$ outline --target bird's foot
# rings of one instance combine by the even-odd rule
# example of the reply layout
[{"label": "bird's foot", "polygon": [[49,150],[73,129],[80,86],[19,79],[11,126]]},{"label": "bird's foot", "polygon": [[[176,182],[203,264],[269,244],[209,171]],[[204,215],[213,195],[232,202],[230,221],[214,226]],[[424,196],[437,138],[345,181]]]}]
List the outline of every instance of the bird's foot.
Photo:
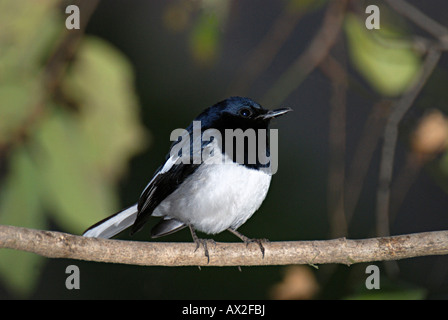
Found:
[{"label": "bird's foot", "polygon": [[233,229],[230,228],[226,229],[241,239],[246,245],[247,246],[251,243],[257,243],[259,246],[262,254],[262,258],[264,258],[265,254],[265,249],[263,245],[263,243],[266,243],[270,241],[267,239],[254,239],[248,238],[248,237]]},{"label": "bird's foot", "polygon": [[216,245],[216,242],[212,239],[200,239],[196,234],[192,226],[190,224],[189,226],[191,233],[193,239],[196,244],[195,252],[198,250],[201,245],[202,245],[204,249],[204,253],[207,258],[207,263],[211,262],[210,261],[210,257],[207,243],[209,242],[215,245]]}]

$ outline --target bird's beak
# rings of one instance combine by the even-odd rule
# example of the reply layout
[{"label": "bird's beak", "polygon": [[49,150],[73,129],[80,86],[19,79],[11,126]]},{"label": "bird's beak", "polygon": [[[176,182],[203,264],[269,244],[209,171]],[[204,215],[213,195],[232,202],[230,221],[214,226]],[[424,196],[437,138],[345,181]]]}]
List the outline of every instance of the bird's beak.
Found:
[{"label": "bird's beak", "polygon": [[269,110],[266,114],[261,115],[258,117],[264,120],[275,118],[285,114],[291,111],[293,111],[293,109],[287,107],[285,108],[281,108],[273,110]]}]

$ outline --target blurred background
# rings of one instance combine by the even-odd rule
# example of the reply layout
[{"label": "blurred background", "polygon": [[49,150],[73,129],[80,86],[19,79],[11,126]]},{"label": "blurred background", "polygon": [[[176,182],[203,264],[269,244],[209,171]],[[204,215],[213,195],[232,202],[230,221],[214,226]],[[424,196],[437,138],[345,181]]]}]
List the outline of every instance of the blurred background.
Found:
[{"label": "blurred background", "polygon": [[[388,1],[262,0],[254,1],[218,0],[122,1],[0,0],[0,224],[67,232],[78,234],[97,221],[137,201],[139,195],[168,152],[170,131],[187,126],[203,109],[230,96],[248,96],[268,109],[290,106],[295,111],[272,123],[279,131],[279,170],[274,176],[268,196],[259,211],[239,229],[246,236],[277,241],[322,240],[340,237],[361,238],[448,229],[448,74],[446,53],[436,58],[434,69],[427,63],[430,52],[446,50],[448,46],[442,41],[448,19],[448,3],[443,0],[397,2],[393,8]],[[381,271],[381,290],[365,289],[367,264],[340,265],[253,267],[232,268],[202,267],[142,267],[45,258],[29,253],[0,249],[0,299],[394,299],[448,298],[448,256],[434,256],[377,264]],[[394,156],[382,158],[383,143],[395,137],[384,133],[387,121],[402,101],[414,93],[418,95],[400,116]],[[393,174],[386,183],[391,202],[377,201],[380,172],[391,163]],[[80,290],[66,290],[66,266],[73,264],[80,267]],[[380,10],[380,29],[366,29],[367,7],[374,3]],[[413,5],[437,25],[414,23],[405,3]],[[67,30],[66,26],[75,23],[65,9],[75,3],[80,9],[80,29]],[[122,232],[120,239],[150,241],[149,231],[156,219],[134,237]],[[156,241],[191,241],[190,232],[186,230]],[[215,241],[238,241],[231,233],[214,236]]]}]

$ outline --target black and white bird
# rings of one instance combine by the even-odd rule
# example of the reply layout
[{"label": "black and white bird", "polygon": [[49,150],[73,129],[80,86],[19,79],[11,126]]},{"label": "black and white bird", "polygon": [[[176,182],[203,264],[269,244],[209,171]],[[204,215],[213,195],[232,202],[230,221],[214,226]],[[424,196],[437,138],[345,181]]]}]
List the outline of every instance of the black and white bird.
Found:
[{"label": "black and white bird", "polygon": [[[150,217],[161,217],[160,221],[151,229],[151,236],[155,238],[171,234],[188,226],[197,245],[203,244],[207,258],[209,258],[206,241],[198,238],[194,230],[210,234],[216,234],[226,230],[233,233],[246,243],[257,242],[264,256],[264,249],[260,239],[252,240],[236,230],[249,219],[264,201],[270,185],[272,173],[268,169],[269,164],[253,159],[248,155],[251,143],[256,143],[256,149],[259,154],[260,147],[258,142],[262,137],[266,143],[265,155],[270,155],[269,140],[269,124],[271,120],[292,110],[288,108],[282,108],[270,111],[262,107],[251,99],[239,97],[231,97],[206,109],[194,120],[200,122],[200,132],[195,135],[193,122],[185,130],[183,136],[173,143],[165,162],[156,172],[142,193],[137,203],[95,224],[85,231],[83,236],[89,237],[110,238],[131,226],[131,235],[140,230]],[[256,141],[248,140],[241,151],[226,139],[227,130],[252,130],[265,136],[256,135]],[[221,140],[212,138],[205,139],[205,133],[208,129],[212,129],[221,136]],[[204,159],[203,155],[211,153],[224,161],[209,161],[215,157]],[[182,161],[190,156],[194,161]]]}]

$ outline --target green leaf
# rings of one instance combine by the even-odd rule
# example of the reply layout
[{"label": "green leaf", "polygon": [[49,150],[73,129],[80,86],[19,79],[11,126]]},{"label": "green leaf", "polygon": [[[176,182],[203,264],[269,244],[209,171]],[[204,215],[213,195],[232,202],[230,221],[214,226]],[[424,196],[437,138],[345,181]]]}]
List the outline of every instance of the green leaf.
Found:
[{"label": "green leaf", "polygon": [[64,93],[77,107],[76,112],[69,112],[61,106],[55,107],[48,119],[44,121],[37,132],[37,140],[39,148],[39,165],[41,169],[42,179],[45,183],[45,198],[53,216],[61,226],[73,233],[79,233],[91,224],[113,213],[118,209],[115,183],[125,170],[130,158],[145,146],[145,131],[139,120],[139,105],[133,86],[133,70],[124,56],[106,42],[96,38],[85,38],[77,54],[77,59],[71,67],[63,86]]},{"label": "green leaf", "polygon": [[94,38],[86,38],[79,49],[76,61],[71,67],[63,88],[64,92],[78,107],[77,113],[61,110],[61,106],[56,107],[46,121],[42,123],[37,133],[39,163],[42,180],[45,184],[45,202],[52,208],[51,213],[61,226],[74,233],[79,233],[92,223],[102,219],[118,210],[115,187],[115,183],[125,170],[130,157],[145,146],[145,132],[139,120],[138,107],[138,100],[134,92],[132,78],[133,70],[122,54],[102,40]]},{"label": "green leaf", "polygon": [[61,31],[61,20],[58,13],[58,0],[43,0],[38,2],[31,0],[16,1],[12,0],[2,0],[0,4],[0,20],[1,24],[0,33],[0,145],[8,143],[16,135],[29,128],[23,126],[27,124],[25,120],[34,116],[36,101],[41,98],[41,91],[42,75],[41,68],[42,62],[46,61],[57,36]]},{"label": "green leaf", "polygon": [[[41,229],[45,229],[46,225],[42,210],[40,199],[40,184],[35,165],[23,148],[14,151],[10,159],[10,171],[0,193],[0,224],[20,226]],[[13,291],[18,294],[25,296],[34,288],[40,268],[44,260],[41,256],[35,254],[7,249],[2,249],[0,252],[0,274],[2,281]]]},{"label": "green leaf", "polygon": [[[15,148],[8,156],[7,162],[11,169],[0,190],[0,223],[36,228],[46,229],[46,218],[43,213],[50,213],[53,220],[61,227],[69,232],[78,234],[91,224],[118,210],[115,186],[118,179],[125,171],[130,158],[144,147],[147,137],[139,118],[139,105],[133,84],[133,69],[125,56],[104,41],[89,37],[84,37],[74,56],[74,60],[67,63],[67,74],[58,88],[57,105],[52,100],[44,101],[41,90],[43,67],[54,47],[57,36],[66,31],[58,0],[20,0],[0,1],[0,123],[0,144],[12,142],[11,146]],[[30,292],[43,258],[33,254],[4,249],[0,251],[0,274],[4,283],[22,293]],[[10,140],[15,135],[20,134],[25,124],[26,141]],[[35,106],[42,102],[46,102],[36,115]],[[25,144],[33,152],[29,154],[23,150]]]},{"label": "green leaf", "polygon": [[421,62],[419,57],[412,49],[411,42],[404,40],[392,40],[393,33],[382,24],[380,30],[369,30],[365,27],[364,22],[360,20],[353,14],[347,14],[345,22],[345,31],[347,35],[349,50],[352,62],[357,69],[370,84],[371,86],[381,94],[387,96],[394,96],[399,95],[406,91],[413,83],[419,74]]},{"label": "green leaf", "polygon": [[120,52],[104,41],[97,38],[90,37],[85,39],[77,55],[77,60],[73,65],[64,86],[65,93],[76,101],[80,109],[79,119],[79,128],[88,149],[86,154],[91,162],[102,175],[109,177],[110,182],[114,182],[125,170],[130,157],[145,148],[147,134],[140,121],[139,104],[133,85],[133,70],[129,62]]},{"label": "green leaf", "polygon": [[114,212],[117,208],[117,202],[113,186],[106,181],[99,170],[90,161],[89,149],[84,136],[81,132],[75,117],[70,116],[68,112],[60,110],[55,112],[44,121],[36,133],[36,141],[38,146],[36,153],[46,203],[51,209],[51,213],[58,223],[65,229],[74,233],[79,233],[85,229],[89,222],[97,221]]},{"label": "green leaf", "polygon": [[0,81],[32,74],[37,75],[43,58],[45,59],[51,44],[62,30],[60,26],[64,24],[58,13],[59,0],[44,0],[40,1],[28,0],[14,1],[16,0],[2,0],[0,3],[0,19],[1,23],[0,34]]},{"label": "green leaf", "polygon": [[[31,98],[33,95],[33,85],[28,81],[11,81],[11,82],[0,85],[0,120],[0,145],[5,144],[11,140],[13,136],[29,115],[31,104]],[[3,120],[7,118],[7,121]]]},{"label": "green leaf", "polygon": [[199,17],[195,24],[190,36],[190,50],[195,61],[202,65],[210,65],[215,62],[218,54],[221,36],[219,19],[215,13],[204,12]]}]

